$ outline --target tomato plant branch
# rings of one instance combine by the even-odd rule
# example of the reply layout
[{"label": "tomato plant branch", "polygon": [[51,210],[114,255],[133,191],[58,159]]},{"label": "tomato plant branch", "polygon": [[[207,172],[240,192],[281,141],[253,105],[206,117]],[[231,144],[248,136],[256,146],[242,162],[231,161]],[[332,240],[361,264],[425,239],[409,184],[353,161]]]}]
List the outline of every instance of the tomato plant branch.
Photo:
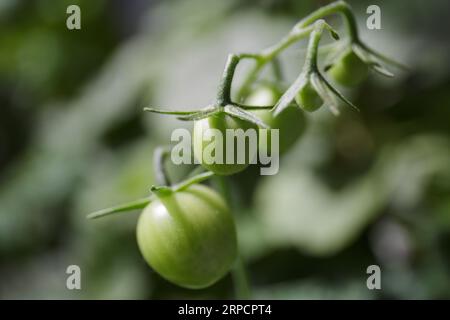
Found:
[{"label": "tomato plant branch", "polygon": [[239,299],[251,299],[251,290],[246,269],[241,256],[238,256],[234,267],[232,271],[232,277],[234,285],[236,298]]},{"label": "tomato plant branch", "polygon": [[217,99],[217,105],[220,106],[225,107],[226,105],[231,103],[231,88],[232,82],[236,67],[239,62],[241,57],[231,53],[228,57],[222,77],[221,81],[218,88]]},{"label": "tomato plant branch", "polygon": [[[256,53],[244,53],[228,55],[227,61],[219,84],[215,104],[206,107],[199,110],[187,111],[167,111],[149,108],[143,110],[157,113],[177,115],[179,120],[193,121],[206,118],[220,112],[224,112],[232,116],[252,123],[265,128],[265,124],[249,112],[257,108],[238,104],[249,95],[252,85],[257,79],[266,64],[271,63],[274,68],[276,79],[282,78],[278,60],[278,55],[293,44],[314,33],[314,37],[309,39],[316,39],[314,45],[309,45],[308,47],[305,65],[303,72],[291,86],[292,90],[285,93],[275,107],[277,114],[283,110],[293,99],[297,92],[294,88],[300,88],[310,81],[311,70],[317,73],[312,82],[313,86],[335,114],[338,113],[336,103],[333,98],[335,96],[354,108],[358,109],[349,101],[320,74],[317,69],[317,60],[318,44],[322,30],[317,30],[317,22],[320,21],[320,28],[329,30],[334,38],[338,38],[335,30],[321,19],[330,15],[339,14],[343,17],[350,40],[341,49],[350,49],[366,64],[375,71],[390,78],[393,74],[382,66],[380,61],[392,64],[399,67],[405,67],[400,64],[371,49],[359,39],[356,20],[350,6],[344,1],[337,1],[317,10],[301,20],[277,43]],[[237,66],[242,59],[254,59],[255,63],[247,74],[237,93],[237,103],[233,102],[231,95],[232,83]],[[333,67],[333,61],[325,66],[325,71]],[[261,106],[265,108],[269,106]]]},{"label": "tomato plant branch", "polygon": [[[349,37],[349,47],[356,45],[365,52],[366,58],[364,61],[370,65],[374,70],[385,76],[390,76],[390,72],[386,72],[386,70],[373,58],[377,58],[385,62],[403,68],[407,67],[379,53],[365,45],[359,38],[356,20],[349,4],[344,1],[337,1],[326,6],[320,8],[297,23],[285,37],[281,41],[274,45],[263,50],[259,53],[253,54],[255,58],[256,62],[247,74],[245,79],[237,94],[238,101],[244,99],[249,93],[252,85],[256,80],[265,66],[275,58],[283,51],[295,43],[309,35],[313,30],[312,24],[319,19],[335,14],[342,14]],[[371,59],[367,59],[370,55]]]},{"label": "tomato plant branch", "polygon": [[339,13],[343,16],[349,36],[352,41],[358,41],[358,34],[356,20],[349,4],[344,1],[337,1],[326,6],[320,8],[315,11],[303,19],[295,25],[293,29],[302,29],[313,23],[317,20],[333,14],[337,14]]},{"label": "tomato plant branch", "polygon": [[[233,279],[235,295],[237,299],[251,299],[251,289],[246,270],[245,265],[239,252],[234,265],[234,266],[231,272],[232,278]],[[229,181],[226,177],[220,176],[216,176],[215,181],[217,182],[218,188],[228,204],[231,206],[232,212],[235,208],[235,203],[232,196],[231,189],[229,185]]]},{"label": "tomato plant branch", "polygon": [[165,161],[170,152],[168,148],[164,147],[157,147],[154,152],[154,160],[153,158],[154,163],[155,179],[157,183],[161,185],[165,185],[169,186],[171,184],[168,175],[167,171],[164,164]]},{"label": "tomato plant branch", "polygon": [[334,29],[323,20],[318,20],[313,24],[314,30],[310,33],[306,57],[302,71],[298,77],[285,93],[282,96],[274,107],[274,114],[277,115],[290,105],[295,98],[296,95],[307,86],[310,85],[316,90],[320,97],[330,108],[332,112],[336,114],[338,113],[337,104],[334,98],[336,96],[349,105],[357,109],[358,108],[349,101],[336,89],[329,84],[321,74],[317,65],[318,48],[324,30],[329,31],[332,36],[337,41],[339,37]]}]

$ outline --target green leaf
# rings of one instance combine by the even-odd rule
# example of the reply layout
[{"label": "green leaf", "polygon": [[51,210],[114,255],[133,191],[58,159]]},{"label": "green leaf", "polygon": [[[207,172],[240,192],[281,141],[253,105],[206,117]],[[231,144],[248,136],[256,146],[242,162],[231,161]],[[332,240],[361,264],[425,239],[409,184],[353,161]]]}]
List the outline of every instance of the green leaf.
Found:
[{"label": "green leaf", "polygon": [[275,116],[282,112],[284,109],[288,107],[295,98],[296,95],[302,87],[306,84],[307,80],[306,74],[303,71],[299,76],[289,88],[282,96],[279,100],[274,107],[274,114]]},{"label": "green leaf", "polygon": [[261,120],[258,117],[251,113],[239,108],[239,107],[231,105],[228,105],[224,107],[224,112],[231,116],[235,117],[241,120],[243,120],[254,124],[262,128],[266,129],[270,129],[270,127]]},{"label": "green leaf", "polygon": [[173,111],[160,109],[149,107],[147,107],[143,109],[144,111],[153,113],[171,115],[189,115],[197,113],[199,110],[194,111],[190,111],[172,110]]},{"label": "green leaf", "polygon": [[384,62],[395,66],[401,69],[405,70],[409,70],[411,69],[407,66],[388,57],[378,52],[373,49],[362,43],[360,45],[368,52],[372,55],[376,57]]},{"label": "green leaf", "polygon": [[247,110],[270,110],[275,106],[259,106],[247,105],[239,104],[235,103],[236,106],[242,109]]},{"label": "green leaf", "polygon": [[172,187],[173,192],[174,191],[179,191],[183,190],[189,186],[193,184],[199,183],[210,178],[215,175],[214,174],[214,173],[210,171],[206,171],[206,172],[201,173],[194,176],[190,177],[187,179]]},{"label": "green leaf", "polygon": [[390,63],[388,64],[394,65],[403,69],[407,69],[407,67],[400,64],[380,54],[369,48],[363,44],[352,44],[352,48],[356,55],[367,64],[369,65],[369,67],[383,76],[392,77],[395,75],[388,70],[377,60],[381,60],[381,62]]},{"label": "green leaf", "polygon": [[320,75],[320,77],[323,82],[329,89],[330,90],[345,103],[359,112],[359,108],[350,101],[341,93],[328,82],[324,77]]},{"label": "green leaf", "polygon": [[139,209],[141,209],[147,206],[154,198],[151,196],[149,197],[148,197],[136,200],[122,204],[112,207],[104,209],[91,213],[86,217],[89,219],[95,219],[106,216],[111,214],[129,211]]},{"label": "green leaf", "polygon": [[380,64],[376,62],[374,62],[370,64],[370,67],[375,71],[384,76],[389,77],[394,77],[394,74],[390,72],[390,71],[385,68]]},{"label": "green leaf", "polygon": [[185,116],[177,117],[177,119],[184,121],[191,121],[200,120],[211,116],[219,112],[218,108],[214,107],[208,108],[206,108],[198,112]]},{"label": "green leaf", "polygon": [[329,92],[327,87],[322,83],[322,79],[317,72],[313,72],[310,79],[312,85],[322,99],[328,106],[333,114],[338,115],[339,115],[339,112],[337,103],[334,98]]},{"label": "green leaf", "polygon": [[357,44],[353,44],[351,47],[353,52],[364,62],[369,65],[373,63],[371,56],[364,48]]}]

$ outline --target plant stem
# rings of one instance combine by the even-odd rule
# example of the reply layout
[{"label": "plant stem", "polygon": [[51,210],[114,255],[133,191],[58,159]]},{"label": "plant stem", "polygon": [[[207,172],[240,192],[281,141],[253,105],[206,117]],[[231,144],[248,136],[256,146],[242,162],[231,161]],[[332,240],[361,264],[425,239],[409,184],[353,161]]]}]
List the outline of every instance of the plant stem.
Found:
[{"label": "plant stem", "polygon": [[[238,256],[236,260],[235,264],[231,272],[234,285],[235,295],[237,299],[251,299],[251,291],[249,282],[246,271],[245,266],[241,257],[238,248]],[[233,201],[229,186],[229,182],[226,177],[221,176],[217,176],[217,181],[220,191],[224,197],[226,201],[231,205],[232,212],[234,208]]]},{"label": "plant stem", "polygon": [[164,147],[157,147],[154,152],[154,163],[155,179],[158,185],[170,186],[170,180],[168,176],[167,172],[165,168],[164,163],[169,153],[168,149]]},{"label": "plant stem", "polygon": [[237,259],[236,263],[232,272],[233,284],[234,282],[235,295],[237,299],[251,299],[251,292],[247,274],[244,264],[240,255]]},{"label": "plant stem", "polygon": [[344,1],[337,1],[326,6],[320,8],[301,20],[300,22],[295,25],[293,29],[302,29],[311,24],[317,20],[325,17],[330,15],[339,13],[343,16],[346,26],[348,32],[351,40],[354,41],[358,40],[358,36],[356,20],[351,10],[351,6]]},{"label": "plant stem", "polygon": [[231,102],[231,89],[232,81],[236,67],[240,60],[240,57],[234,54],[229,54],[222,77],[221,81],[218,88],[217,100],[217,104],[224,107]]},{"label": "plant stem", "polygon": [[310,25],[317,20],[333,14],[340,13],[344,18],[351,42],[358,42],[358,35],[356,21],[349,5],[343,1],[337,1],[319,9],[309,15],[296,24],[286,36],[281,41],[274,45],[261,51],[259,54],[254,54],[254,56],[259,56],[260,58],[256,60],[255,65],[251,68],[238,92],[238,101],[247,96],[250,90],[250,86],[257,78],[267,63],[273,59],[284,50],[291,46],[293,44],[309,35],[309,34],[314,28]]},{"label": "plant stem", "polygon": [[241,87],[238,92],[238,101],[242,100],[242,98],[247,96],[249,92],[251,84],[255,81],[260,73],[266,65],[266,64],[270,62],[279,54],[284,50],[296,42],[309,35],[309,34],[313,29],[313,27],[309,27],[301,30],[292,29],[290,33],[287,36],[283,37],[281,41],[274,45],[261,51],[258,55],[260,59],[256,59],[256,63],[248,73]]},{"label": "plant stem", "polygon": [[191,177],[187,179],[172,187],[165,185],[159,187],[153,186],[151,190],[155,194],[148,197],[136,200],[126,203],[122,204],[112,207],[100,210],[92,213],[87,216],[88,219],[95,219],[103,217],[109,215],[117,213],[129,211],[137,209],[142,209],[146,207],[149,203],[155,199],[155,195],[161,195],[169,193],[175,191],[179,191],[184,189],[193,184],[201,182],[213,176],[215,174],[208,171]]},{"label": "plant stem", "polygon": [[311,32],[308,45],[307,50],[306,58],[304,64],[304,72],[307,73],[317,70],[317,64],[318,48],[320,40],[324,30],[327,26],[326,22],[322,20],[317,20],[314,26],[314,30]]}]

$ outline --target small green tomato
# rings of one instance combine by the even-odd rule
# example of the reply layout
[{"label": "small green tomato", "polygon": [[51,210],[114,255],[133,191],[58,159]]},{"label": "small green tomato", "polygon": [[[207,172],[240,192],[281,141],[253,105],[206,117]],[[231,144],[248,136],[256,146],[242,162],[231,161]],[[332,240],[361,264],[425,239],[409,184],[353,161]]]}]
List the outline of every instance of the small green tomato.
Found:
[{"label": "small green tomato", "polygon": [[[235,118],[224,113],[220,113],[207,118],[195,121],[193,133],[193,145],[194,155],[201,165],[208,170],[213,172],[218,175],[231,175],[240,172],[247,168],[256,155],[256,148],[250,148],[248,141],[245,144],[245,150],[238,151],[238,140],[235,135],[233,143],[234,150],[228,150],[227,145],[232,145],[227,143],[227,130],[230,129],[236,132],[235,130],[241,129],[245,132],[251,128],[256,138],[257,131],[257,126],[249,122]],[[233,151],[234,158],[227,162],[226,156]],[[246,153],[243,156],[244,161],[239,162],[238,153]],[[217,132],[221,137],[217,137],[212,133]],[[211,139],[205,138],[209,136]]]},{"label": "small green tomato", "polygon": [[137,225],[137,240],[140,251],[149,265],[164,278],[175,284],[185,288],[198,289],[207,287],[213,284],[223,277],[230,269],[237,256],[237,240],[234,220],[225,202],[220,195],[208,187],[201,185],[193,185],[182,191],[174,192],[159,197],[143,210]]},{"label": "small green tomato", "polygon": [[295,100],[300,107],[304,110],[310,112],[316,111],[318,109],[322,106],[323,102],[322,98],[321,98],[317,92],[313,87],[309,81],[308,81],[306,85],[300,89],[296,96],[295,95]]},{"label": "small green tomato", "polygon": [[[290,149],[300,137],[303,133],[306,125],[306,119],[299,107],[294,104],[283,110],[279,115],[274,116],[272,110],[263,110],[251,111],[272,129],[279,129],[279,149],[280,155]],[[246,100],[245,103],[249,105],[262,106],[270,106],[275,105],[280,98],[282,93],[279,89],[273,86],[263,85],[253,91]],[[263,140],[259,139],[259,148],[271,152],[271,140],[272,134],[269,133],[267,143],[263,143]]]},{"label": "small green tomato", "polygon": [[351,49],[349,49],[339,56],[329,71],[330,76],[337,82],[345,86],[353,87],[359,84],[367,78],[368,72],[368,68],[367,64],[362,61]]}]

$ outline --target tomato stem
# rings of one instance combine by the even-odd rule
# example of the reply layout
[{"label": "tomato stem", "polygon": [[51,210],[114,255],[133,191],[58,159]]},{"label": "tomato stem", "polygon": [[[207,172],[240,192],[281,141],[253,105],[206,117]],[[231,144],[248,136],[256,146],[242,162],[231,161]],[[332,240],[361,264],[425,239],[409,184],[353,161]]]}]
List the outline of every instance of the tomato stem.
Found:
[{"label": "tomato stem", "polygon": [[251,84],[255,81],[267,63],[271,62],[275,58],[283,51],[295,43],[309,35],[313,30],[312,24],[317,20],[327,16],[340,13],[344,19],[351,42],[359,42],[356,20],[350,6],[344,1],[337,1],[326,6],[320,8],[315,11],[297,23],[285,37],[276,44],[263,50],[258,54],[254,54],[262,56],[260,58],[248,73],[241,87],[238,92],[238,98],[241,99],[245,98],[249,93]]},{"label": "tomato stem", "polygon": [[163,185],[169,186],[171,184],[168,175],[167,171],[164,164],[165,161],[170,152],[170,150],[166,147],[160,147],[162,146],[155,148],[154,155],[154,163],[155,179],[158,184]]},{"label": "tomato stem", "polygon": [[241,256],[238,256],[233,270],[232,271],[232,275],[234,286],[235,291],[235,295],[237,299],[251,299],[251,290],[246,269]]},{"label": "tomato stem", "polygon": [[231,92],[232,82],[236,67],[240,60],[240,56],[233,54],[229,54],[222,77],[221,81],[218,88],[217,99],[217,105],[224,107],[226,105],[231,103]]},{"label": "tomato stem", "polygon": [[[235,295],[237,299],[251,299],[251,289],[246,270],[245,265],[239,253],[239,244],[238,246],[238,256],[235,262],[235,264],[231,272],[234,286]],[[233,212],[235,206],[233,200],[230,186],[229,185],[229,178],[221,176],[216,176],[216,180],[221,193],[225,199],[227,203],[231,206]]]},{"label": "tomato stem", "polygon": [[[311,79],[320,74],[317,64],[318,49],[322,34],[325,29],[329,31],[334,39],[338,39],[337,32],[328,24],[324,20],[320,19],[314,23],[312,32],[309,35],[309,42],[308,42],[306,58],[303,66],[302,71],[298,77],[286,92],[282,96],[274,107],[274,114],[277,115],[290,105],[299,91],[310,82],[312,82]],[[332,111],[336,114],[337,112],[337,108],[333,100],[323,86],[319,88],[317,84],[312,83],[315,88],[323,100],[329,104]]]}]

